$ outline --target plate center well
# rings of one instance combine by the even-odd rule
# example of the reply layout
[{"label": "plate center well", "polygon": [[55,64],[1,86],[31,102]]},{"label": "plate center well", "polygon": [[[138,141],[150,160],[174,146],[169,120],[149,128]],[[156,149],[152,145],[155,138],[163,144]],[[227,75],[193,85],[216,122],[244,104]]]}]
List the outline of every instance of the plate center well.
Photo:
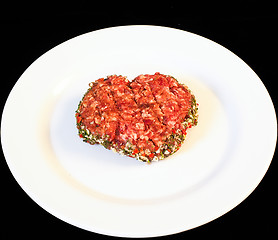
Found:
[{"label": "plate center well", "polygon": [[103,146],[84,143],[78,136],[74,114],[81,97],[76,94],[76,89],[65,90],[55,105],[50,124],[50,139],[52,147],[59,162],[69,175],[87,187],[99,193],[123,199],[144,200],[161,198],[170,196],[181,192],[188,191],[204,181],[212,175],[219,165],[225,151],[228,139],[228,122],[222,105],[215,95],[204,85],[197,81],[191,80],[190,86],[200,106],[199,113],[200,116],[198,125],[189,131],[186,140],[180,150],[171,156],[161,161],[149,164],[140,162],[135,159],[120,155],[104,148]]}]

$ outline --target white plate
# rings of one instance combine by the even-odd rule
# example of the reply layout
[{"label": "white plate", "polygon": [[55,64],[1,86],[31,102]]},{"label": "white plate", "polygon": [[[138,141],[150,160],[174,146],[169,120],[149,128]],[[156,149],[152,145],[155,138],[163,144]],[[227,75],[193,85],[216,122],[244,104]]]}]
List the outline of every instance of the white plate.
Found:
[{"label": "white plate", "polygon": [[[105,29],[84,34],[63,43],[44,54],[31,65],[20,78],[11,92],[4,108],[1,126],[1,138],[5,157],[14,177],[31,198],[47,211],[66,222],[87,230],[108,235],[130,237],[146,237],[167,235],[187,230],[204,224],[226,213],[246,198],[260,182],[269,167],[275,149],[277,129],[275,111],[267,91],[258,77],[242,60],[225,48],[207,39],[191,33],[171,28],[152,26],[125,26]],[[131,80],[139,74],[153,74],[157,72],[172,75],[191,89],[195,95],[199,104],[199,125],[189,130],[187,140],[179,151],[167,159],[150,165],[116,154],[101,147],[83,143],[77,135],[74,114],[80,100],[88,87],[88,83],[98,78],[113,74],[125,75]]]}]

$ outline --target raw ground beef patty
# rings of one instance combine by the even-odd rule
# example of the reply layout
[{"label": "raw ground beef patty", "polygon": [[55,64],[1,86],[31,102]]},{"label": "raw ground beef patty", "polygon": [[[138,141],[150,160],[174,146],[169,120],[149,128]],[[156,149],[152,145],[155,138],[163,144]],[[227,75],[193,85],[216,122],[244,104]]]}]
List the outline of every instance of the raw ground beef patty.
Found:
[{"label": "raw ground beef patty", "polygon": [[187,129],[197,124],[197,113],[198,107],[194,96],[186,86],[181,84],[172,76],[156,73],[153,75],[140,75],[130,82],[126,77],[114,75],[99,79],[89,84],[90,87],[79,104],[76,113],[76,119],[79,136],[86,142],[92,144],[101,144],[106,148],[137,159],[148,162],[160,160],[172,154],[178,150],[185,139]]}]

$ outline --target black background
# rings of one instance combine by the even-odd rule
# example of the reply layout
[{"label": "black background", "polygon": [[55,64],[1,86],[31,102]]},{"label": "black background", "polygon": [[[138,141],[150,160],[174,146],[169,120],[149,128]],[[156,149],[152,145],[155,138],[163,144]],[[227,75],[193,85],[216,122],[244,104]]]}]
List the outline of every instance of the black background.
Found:
[{"label": "black background", "polygon": [[[0,20],[1,34],[1,113],[8,95],[16,81],[29,65],[41,55],[55,46],[75,36],[98,29],[115,26],[141,24],[166,26],[180,29],[195,33],[210,39],[222,45],[232,51],[247,63],[258,75],[268,90],[276,108],[277,108],[277,38],[277,14],[273,11],[276,6],[258,5],[255,11],[251,1],[245,6],[228,3],[224,5],[217,5],[213,7],[208,3],[205,7],[202,2],[193,7],[186,1],[177,4],[169,1],[158,5],[149,5],[138,2],[127,2],[123,4],[108,2],[88,5],[80,1],[69,5],[59,6],[41,2],[36,6],[26,4],[3,7]],[[275,236],[277,232],[277,185],[277,154],[275,154],[269,170],[259,185],[245,201],[223,216],[207,224],[185,232],[169,236],[161,237],[161,239],[195,239],[202,238],[227,239],[262,238],[267,239]],[[77,228],[58,219],[41,208],[22,190],[13,177],[1,152],[1,183],[2,187],[1,196],[1,224],[0,233],[1,239],[16,239],[21,236],[30,239],[39,239],[43,237],[58,239],[65,239],[71,237],[77,239],[108,239],[102,235],[93,233]],[[257,109],[262,112],[262,118],[255,131],[263,131],[263,110]]]}]

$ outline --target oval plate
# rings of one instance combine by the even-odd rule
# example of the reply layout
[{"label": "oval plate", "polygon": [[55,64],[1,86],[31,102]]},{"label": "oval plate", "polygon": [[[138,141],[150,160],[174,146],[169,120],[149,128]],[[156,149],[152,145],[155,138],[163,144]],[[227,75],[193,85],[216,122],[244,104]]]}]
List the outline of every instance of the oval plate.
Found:
[{"label": "oval plate", "polygon": [[[83,229],[107,235],[126,237],[152,237],[178,233],[207,223],[231,210],[247,197],[257,186],[268,169],[274,153],[277,135],[277,125],[275,111],[269,94],[257,75],[241,59],[225,48],[210,40],[188,32],[170,28],[154,26],[124,26],[104,29],[82,35],[60,44],[37,59],[22,75],[11,92],[4,108],[1,125],[1,138],[3,150],[9,167],[14,177],[27,194],[43,208],[58,218]],[[88,83],[102,77],[113,74],[124,75],[131,79],[140,74],[152,74],[156,72],[172,75],[192,90],[199,104],[199,124],[188,132],[187,139],[179,151],[165,160],[150,164],[143,163],[114,153],[99,146],[91,146],[82,142],[78,137],[74,116],[78,103],[88,87]],[[264,129],[253,134],[261,115],[259,109],[264,109]],[[20,140],[14,141],[15,136]]]}]

